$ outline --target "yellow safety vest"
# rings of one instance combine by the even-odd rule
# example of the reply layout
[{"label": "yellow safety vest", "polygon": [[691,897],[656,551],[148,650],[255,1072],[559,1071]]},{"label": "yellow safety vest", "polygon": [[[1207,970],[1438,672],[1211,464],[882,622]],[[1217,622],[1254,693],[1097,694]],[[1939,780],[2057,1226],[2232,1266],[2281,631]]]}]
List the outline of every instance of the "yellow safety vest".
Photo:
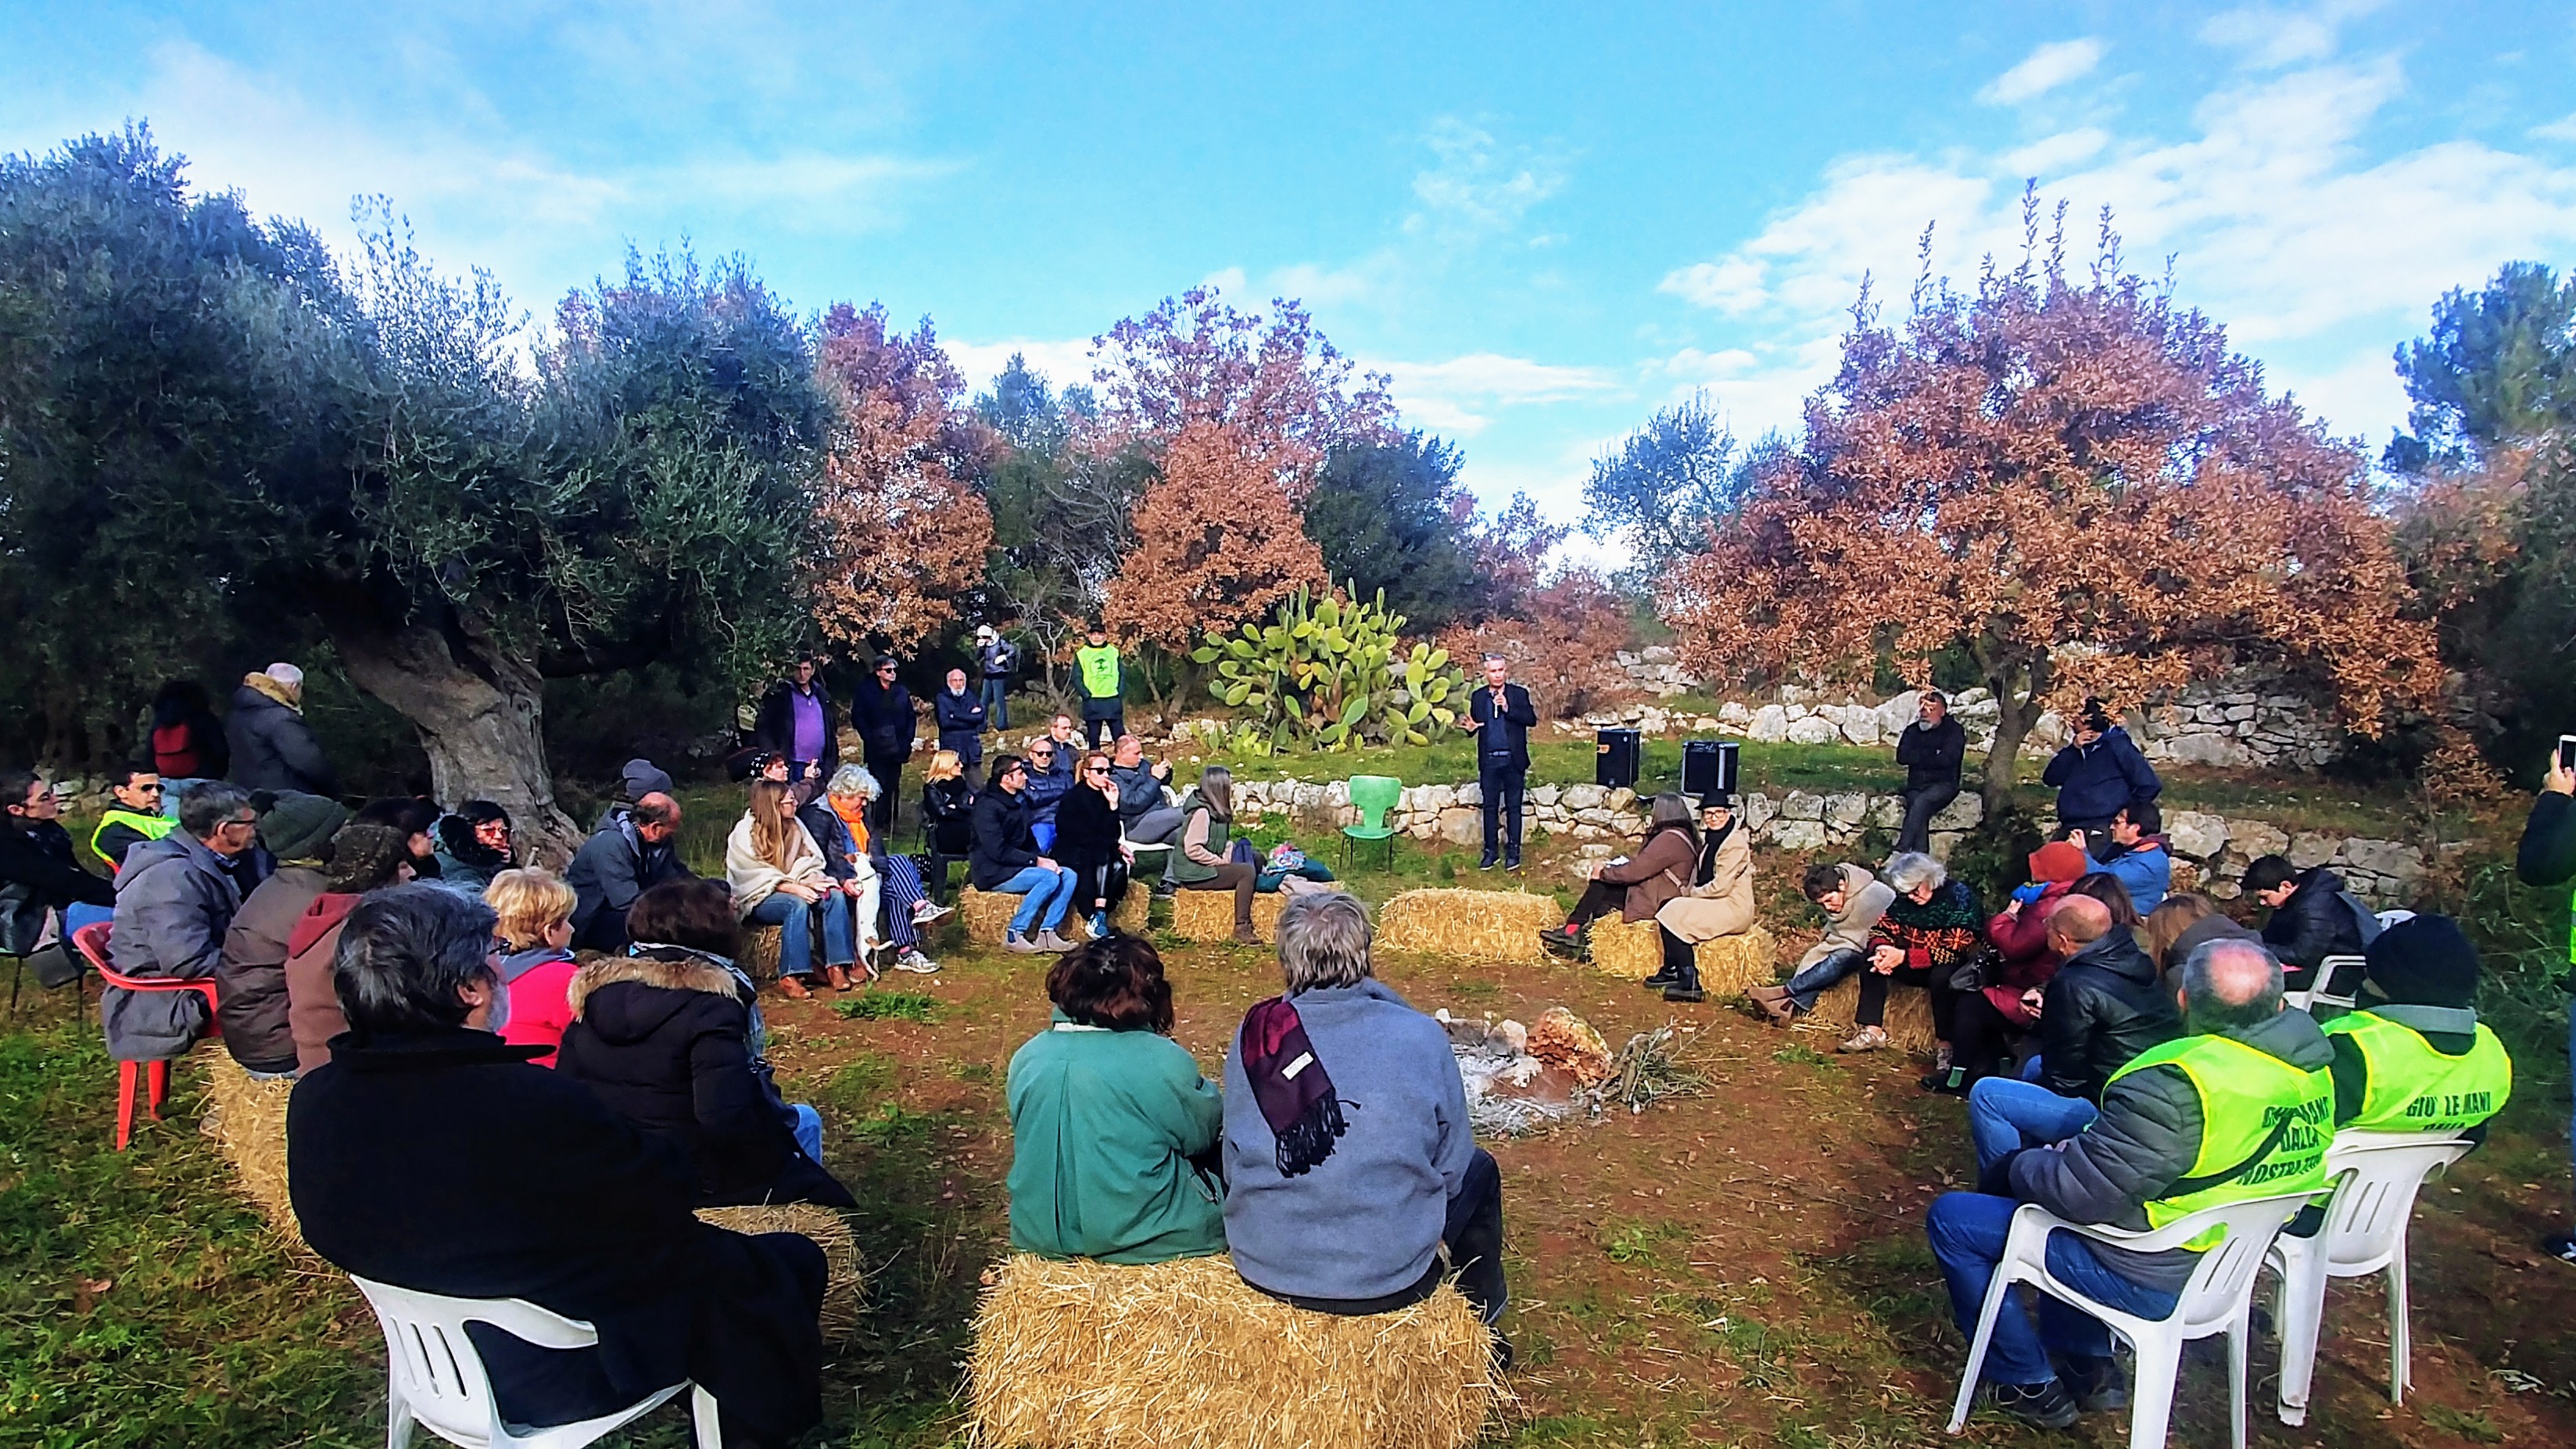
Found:
[{"label": "yellow safety vest", "polygon": [[1080,648],[1076,654],[1086,698],[1103,699],[1118,697],[1123,692],[1118,653],[1114,645]]},{"label": "yellow safety vest", "polygon": [[2327,1035],[2349,1038],[2359,1050],[2369,1071],[2360,1115],[2338,1126],[2357,1130],[2454,1135],[2494,1115],[2510,1097],[2512,1061],[2493,1031],[2477,1024],[2471,1051],[2455,1057],[2438,1051],[2416,1029],[2362,1009],[2337,1018],[2323,1027]]},{"label": "yellow safety vest", "polygon": [[[2195,1211],[2236,1201],[2326,1187],[2324,1154],[2332,1136],[2333,1086],[2329,1070],[2304,1071],[2269,1054],[2229,1038],[2203,1034],[2176,1039],[2141,1054],[2112,1075],[2106,1087],[2137,1071],[2164,1065],[2179,1068],[2198,1094],[2203,1124],[2199,1152],[2185,1176],[2160,1197],[2143,1205],[2150,1228],[2161,1228]],[[2183,1245],[2197,1252],[2223,1241],[2224,1229],[2212,1228]]]},{"label": "yellow safety vest", "polygon": [[[99,845],[105,831],[110,825],[122,824],[138,832],[148,840],[162,839],[177,827],[177,822],[157,815],[146,815],[120,807],[109,808],[102,816],[89,841],[91,851],[102,860],[107,860],[106,852]],[[109,860],[111,868],[121,869],[121,862]]]}]

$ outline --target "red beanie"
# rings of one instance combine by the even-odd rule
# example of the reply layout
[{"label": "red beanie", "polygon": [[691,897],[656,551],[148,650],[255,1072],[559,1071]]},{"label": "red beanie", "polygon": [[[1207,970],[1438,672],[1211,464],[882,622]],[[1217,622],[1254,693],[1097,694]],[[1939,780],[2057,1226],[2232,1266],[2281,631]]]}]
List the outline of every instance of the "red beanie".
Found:
[{"label": "red beanie", "polygon": [[2059,840],[2048,843],[2026,857],[2031,880],[2046,883],[2072,883],[2091,871],[2094,865],[2083,849],[2068,841]]}]

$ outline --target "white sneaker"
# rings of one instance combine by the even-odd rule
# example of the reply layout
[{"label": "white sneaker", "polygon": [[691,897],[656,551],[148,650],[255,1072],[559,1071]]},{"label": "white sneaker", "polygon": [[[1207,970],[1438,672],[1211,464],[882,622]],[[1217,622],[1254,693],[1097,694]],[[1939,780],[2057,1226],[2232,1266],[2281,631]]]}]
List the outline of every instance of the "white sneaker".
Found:
[{"label": "white sneaker", "polygon": [[1044,946],[1019,933],[1006,933],[1005,949],[1017,953],[1035,953],[1045,950]]},{"label": "white sneaker", "polygon": [[941,969],[938,963],[929,959],[916,949],[906,949],[893,964],[895,970],[913,974],[935,974]]},{"label": "white sneaker", "polygon": [[911,919],[916,926],[926,925],[937,921],[952,913],[954,908],[941,905],[926,898],[916,903]]}]

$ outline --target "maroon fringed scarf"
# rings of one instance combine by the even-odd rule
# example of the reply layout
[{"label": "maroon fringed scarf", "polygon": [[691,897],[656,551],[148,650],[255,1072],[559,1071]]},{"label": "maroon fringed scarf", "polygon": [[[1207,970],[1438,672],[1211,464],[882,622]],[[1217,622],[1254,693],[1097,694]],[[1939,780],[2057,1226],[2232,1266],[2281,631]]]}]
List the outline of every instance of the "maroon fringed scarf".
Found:
[{"label": "maroon fringed scarf", "polygon": [[1327,1159],[1346,1126],[1331,1078],[1314,1051],[1295,1009],[1284,997],[1258,1002],[1247,1014],[1242,1031],[1246,1075],[1265,1121],[1274,1133],[1276,1165],[1284,1178],[1302,1175]]}]

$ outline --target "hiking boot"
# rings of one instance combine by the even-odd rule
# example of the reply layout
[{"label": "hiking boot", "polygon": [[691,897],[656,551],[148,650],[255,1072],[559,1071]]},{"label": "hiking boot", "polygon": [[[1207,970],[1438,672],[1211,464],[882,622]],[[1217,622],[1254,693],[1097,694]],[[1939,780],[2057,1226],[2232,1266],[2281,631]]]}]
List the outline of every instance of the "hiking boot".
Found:
[{"label": "hiking boot", "polygon": [[1641,982],[1642,987],[1652,990],[1661,990],[1678,984],[1683,977],[1669,966],[1661,966],[1651,975]]},{"label": "hiking boot", "polygon": [[1584,949],[1586,932],[1580,927],[1570,922],[1562,926],[1544,930],[1539,933],[1543,948],[1551,954],[1570,959],[1578,958]]},{"label": "hiking boot", "polygon": [[1882,1026],[1873,1025],[1859,1029],[1855,1034],[1838,1045],[1837,1052],[1849,1054],[1870,1052],[1885,1049],[1891,1044]]},{"label": "hiking boot", "polygon": [[1782,993],[1778,998],[1749,997],[1770,1024],[1784,1028],[1792,1025],[1798,1013],[1795,1002]]},{"label": "hiking boot", "polygon": [[2060,1380],[2068,1389],[2080,1413],[2091,1414],[2126,1410],[2130,1405],[2128,1388],[2115,1357],[2104,1356],[2099,1358],[2069,1359]]},{"label": "hiking boot", "polygon": [[2025,1423],[2051,1430],[2061,1430],[2072,1426],[2080,1416],[2076,1402],[2061,1383],[2053,1378],[2042,1383],[2026,1385],[1986,1384],[1980,1394],[1988,1406]]},{"label": "hiking boot", "polygon": [[1498,857],[1490,853],[1482,857],[1477,867],[1479,871],[1490,871],[1496,868],[1498,864]]},{"label": "hiking boot", "polygon": [[1517,873],[1523,869],[1523,863],[1520,855],[1514,854],[1507,857],[1505,863],[1505,868],[1507,872]]},{"label": "hiking boot", "polygon": [[1005,949],[1016,953],[1029,954],[1039,953],[1046,948],[1019,932],[1006,932]]}]

